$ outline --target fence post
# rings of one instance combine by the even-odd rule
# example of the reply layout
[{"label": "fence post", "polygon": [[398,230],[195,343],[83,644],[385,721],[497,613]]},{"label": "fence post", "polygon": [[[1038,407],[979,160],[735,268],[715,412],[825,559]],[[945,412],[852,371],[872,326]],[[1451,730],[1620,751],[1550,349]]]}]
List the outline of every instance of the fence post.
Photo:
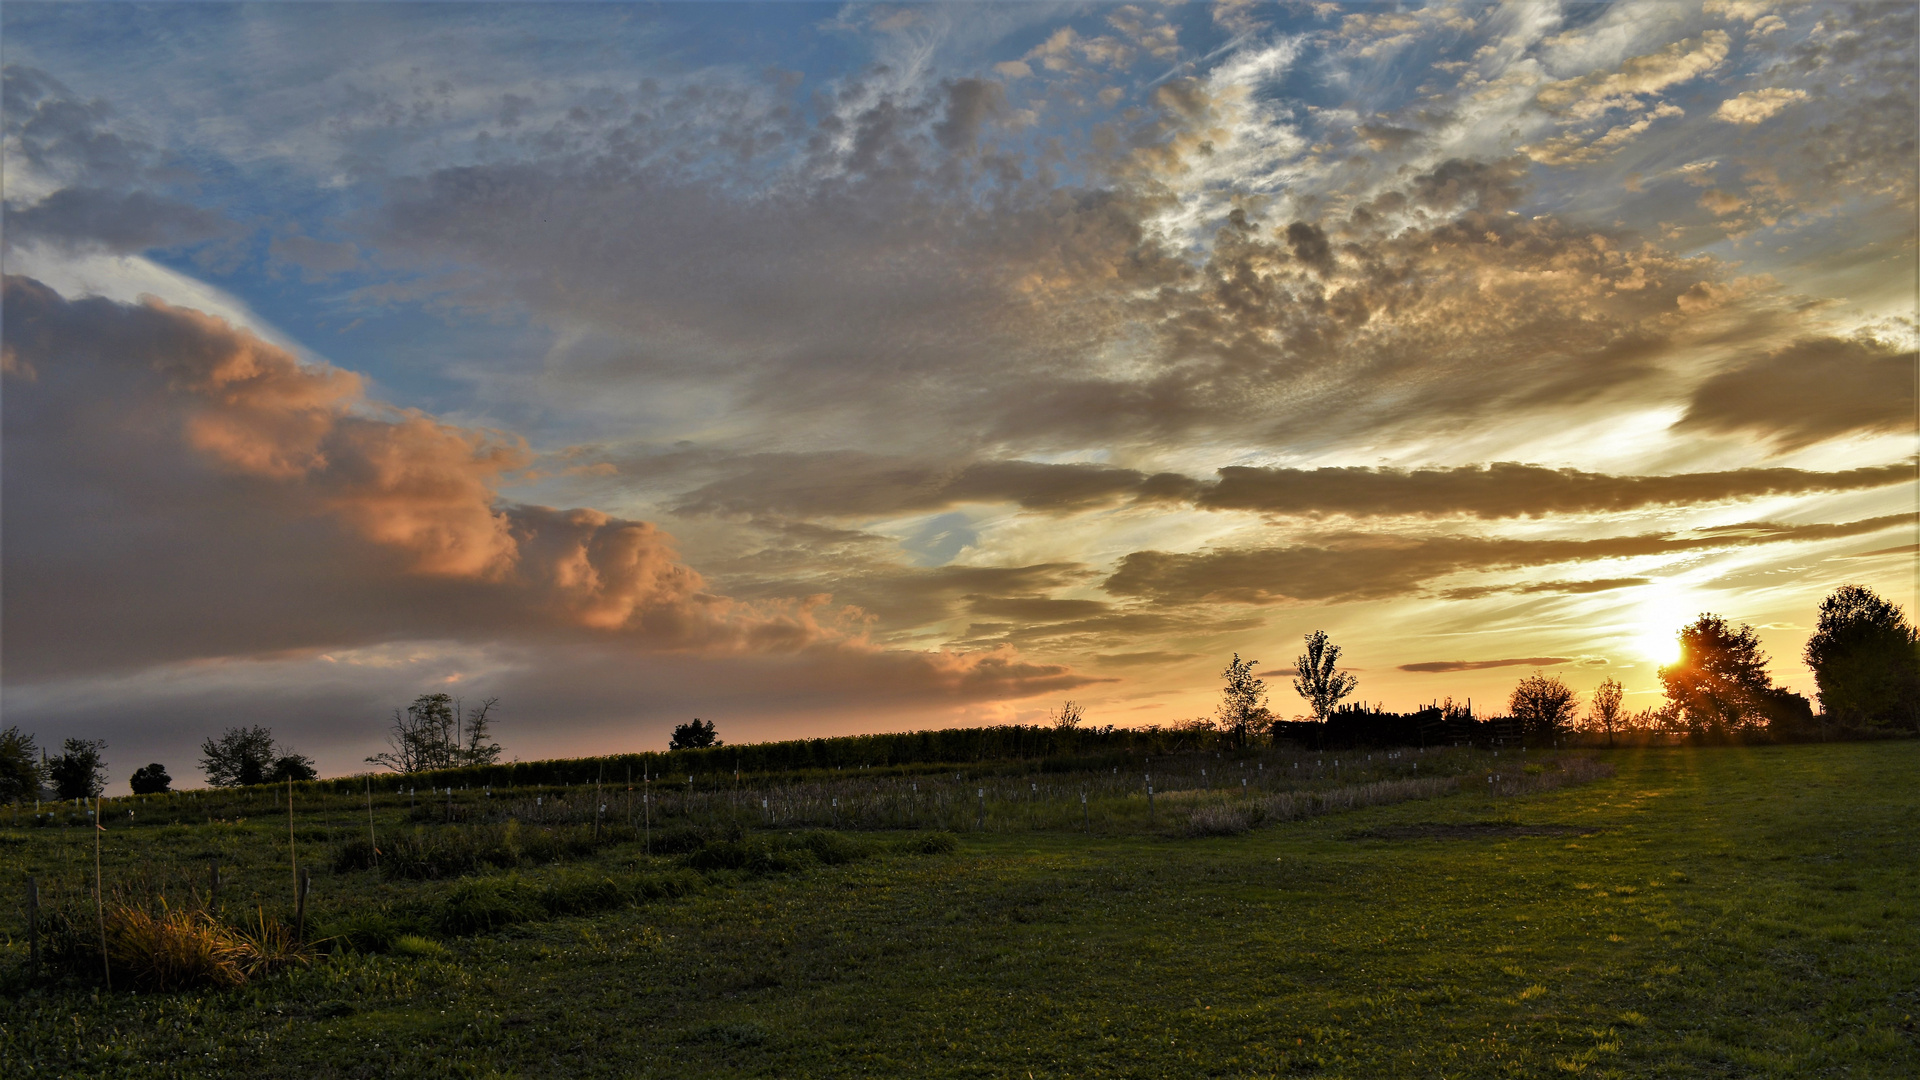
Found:
[{"label": "fence post", "polygon": [[1090,809],[1088,803],[1088,795],[1087,791],[1083,789],[1081,793],[1081,799],[1083,807],[1083,826],[1085,831],[1090,834]]}]

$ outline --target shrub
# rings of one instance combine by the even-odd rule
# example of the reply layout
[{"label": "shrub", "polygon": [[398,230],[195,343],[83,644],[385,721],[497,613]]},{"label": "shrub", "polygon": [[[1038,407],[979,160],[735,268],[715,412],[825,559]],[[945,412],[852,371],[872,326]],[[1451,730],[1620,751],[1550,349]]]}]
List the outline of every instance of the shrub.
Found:
[{"label": "shrub", "polygon": [[416,928],[410,923],[397,920],[386,914],[378,912],[366,912],[345,917],[323,927],[325,939],[336,948],[347,948],[366,953],[382,953],[390,951],[398,940]]},{"label": "shrub", "polygon": [[798,838],[801,845],[808,849],[820,862],[831,865],[849,863],[869,857],[874,850],[871,844],[838,833],[827,831],[815,831],[801,834]]},{"label": "shrub", "polygon": [[896,846],[902,853],[926,855],[950,854],[958,850],[959,846],[958,838],[950,832],[930,832],[913,836],[900,841]]},{"label": "shrub", "polygon": [[546,913],[532,890],[516,879],[464,881],[454,887],[440,906],[434,920],[438,929],[448,934],[463,935],[492,931],[519,922],[535,920]]},{"label": "shrub", "polygon": [[340,873],[371,869],[377,865],[376,850],[371,841],[363,838],[355,838],[338,845],[334,850],[331,862],[332,870],[336,873]]}]

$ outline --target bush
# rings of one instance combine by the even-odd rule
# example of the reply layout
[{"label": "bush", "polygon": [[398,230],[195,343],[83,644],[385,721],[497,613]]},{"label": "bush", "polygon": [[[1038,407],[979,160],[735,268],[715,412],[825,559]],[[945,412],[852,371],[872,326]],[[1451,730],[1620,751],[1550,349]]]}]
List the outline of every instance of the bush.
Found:
[{"label": "bush", "polygon": [[900,841],[897,845],[898,850],[908,854],[931,855],[951,854],[959,849],[959,839],[951,832],[930,832],[913,836]]}]

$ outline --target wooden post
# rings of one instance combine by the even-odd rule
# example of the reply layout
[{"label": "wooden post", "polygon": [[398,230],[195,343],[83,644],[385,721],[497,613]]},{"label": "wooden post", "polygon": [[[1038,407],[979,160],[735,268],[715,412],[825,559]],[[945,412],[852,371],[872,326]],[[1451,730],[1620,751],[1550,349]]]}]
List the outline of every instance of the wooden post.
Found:
[{"label": "wooden post", "polygon": [[979,788],[977,792],[978,802],[976,825],[976,831],[984,831],[984,788]]},{"label": "wooden post", "polygon": [[373,806],[371,798],[371,780],[370,775],[367,779],[367,806],[370,850],[374,869],[378,869],[379,852],[377,846],[374,823]]},{"label": "wooden post", "polygon": [[30,970],[35,975],[39,974],[40,955],[37,930],[39,902],[39,891],[36,877],[30,874],[27,878],[27,907],[29,928]]},{"label": "wooden post", "polygon": [[298,901],[300,884],[294,833],[292,779],[289,775],[287,783],[290,870],[293,876],[297,905]]},{"label": "wooden post", "polygon": [[1084,831],[1090,834],[1090,811],[1087,791],[1083,789],[1081,793],[1083,809],[1083,823]]},{"label": "wooden post", "polygon": [[304,941],[304,928],[307,897],[310,890],[310,874],[308,868],[302,866],[297,873],[296,906],[296,939]]}]

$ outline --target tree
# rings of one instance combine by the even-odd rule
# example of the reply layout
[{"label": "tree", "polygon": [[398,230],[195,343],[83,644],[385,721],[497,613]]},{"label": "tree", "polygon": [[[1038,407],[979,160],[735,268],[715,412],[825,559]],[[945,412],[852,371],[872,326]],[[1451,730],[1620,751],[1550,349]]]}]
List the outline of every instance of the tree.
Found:
[{"label": "tree", "polygon": [[1858,729],[1913,725],[1920,728],[1920,636],[1899,607],[1862,586],[1845,584],[1821,602],[1816,628],[1805,646],[1804,657],[1815,678],[1823,711],[1831,722]]},{"label": "tree", "polygon": [[1747,624],[1733,630],[1723,617],[1704,612],[1694,623],[1680,630],[1681,658],[1658,671],[1668,698],[1678,707],[1692,736],[1718,739],[1763,727],[1779,707],[1756,632]]},{"label": "tree", "polygon": [[277,744],[269,728],[262,726],[229,728],[218,738],[209,738],[203,743],[201,764],[209,784],[216,787],[248,786],[291,779],[312,779],[316,776],[311,760],[288,747]]},{"label": "tree", "polygon": [[1606,732],[1610,748],[1614,743],[1615,733],[1624,727],[1627,717],[1623,710],[1624,688],[1616,679],[1609,677],[1595,689],[1589,708],[1589,724],[1591,729]]},{"label": "tree", "polygon": [[309,781],[317,778],[317,771],[312,760],[303,754],[295,753],[288,753],[277,758],[265,779],[270,783],[283,783],[289,781]]},{"label": "tree", "polygon": [[96,797],[104,791],[106,763],[102,756],[107,744],[102,740],[85,740],[69,738],[63,741],[63,753],[49,762],[48,773],[58,796],[63,799],[88,798]]},{"label": "tree", "polygon": [[45,779],[44,768],[40,760],[40,753],[32,736],[21,733],[17,726],[10,726],[0,731],[0,802],[38,798]]},{"label": "tree", "polygon": [[1296,660],[1297,678],[1292,682],[1296,692],[1309,703],[1316,720],[1324,722],[1341,700],[1357,687],[1357,678],[1349,673],[1335,670],[1342,649],[1338,646],[1331,644],[1325,632],[1317,630],[1304,638],[1307,651]]},{"label": "tree", "polygon": [[490,765],[497,762],[503,750],[499,744],[491,741],[490,728],[492,723],[491,712],[500,699],[493,697],[468,710],[467,716],[464,744],[460,751],[460,759],[464,765]]},{"label": "tree", "polygon": [[669,750],[678,750],[723,746],[722,740],[718,739],[715,725],[696,718],[690,722],[674,727],[670,740]]},{"label": "tree", "polygon": [[135,795],[166,793],[170,791],[171,778],[161,764],[153,763],[135,770],[128,780],[132,791]]},{"label": "tree", "polygon": [[1054,727],[1063,730],[1072,730],[1077,729],[1084,719],[1084,709],[1075,701],[1065,701],[1060,709],[1049,715]]},{"label": "tree", "polygon": [[388,736],[389,750],[366,758],[367,763],[383,766],[399,773],[408,774],[451,767],[456,756],[455,727],[458,720],[453,699],[446,693],[420,695],[404,710],[395,709]]},{"label": "tree", "polygon": [[1253,734],[1271,726],[1273,718],[1267,706],[1267,694],[1264,681],[1254,676],[1251,670],[1260,662],[1256,660],[1242,660],[1236,652],[1221,674],[1224,681],[1223,699],[1217,710],[1220,729],[1224,731],[1234,746],[1246,746]]},{"label": "tree", "polygon": [[1557,676],[1549,676],[1538,671],[1520,681],[1510,695],[1509,712],[1519,723],[1523,738],[1546,740],[1559,736],[1570,726],[1577,713],[1578,695]]}]

